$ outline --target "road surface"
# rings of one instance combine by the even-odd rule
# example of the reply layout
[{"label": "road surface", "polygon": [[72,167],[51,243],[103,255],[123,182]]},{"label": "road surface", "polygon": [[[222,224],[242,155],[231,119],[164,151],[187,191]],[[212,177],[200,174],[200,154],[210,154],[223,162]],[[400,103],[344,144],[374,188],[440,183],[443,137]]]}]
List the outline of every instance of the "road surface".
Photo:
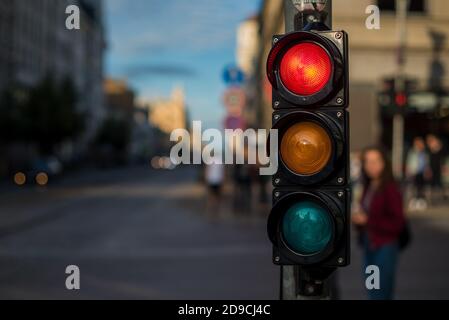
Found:
[{"label": "road surface", "polygon": [[[182,168],[172,171],[157,171],[142,167],[100,171],[89,171],[72,174],[46,188],[29,187],[23,188],[9,186],[0,196],[0,298],[5,299],[277,299],[278,293],[279,269],[271,264],[271,246],[266,236],[264,212],[243,218],[224,213],[218,217],[204,214],[205,201],[203,188],[197,181],[197,171],[193,168]],[[416,216],[411,220],[415,238],[412,247],[402,256],[398,282],[398,298],[449,298],[449,210],[443,208],[435,213]],[[364,299],[360,252],[353,244],[353,264],[338,274],[343,299]],[[67,265],[77,265],[81,272],[81,291],[68,291],[65,286]]]}]

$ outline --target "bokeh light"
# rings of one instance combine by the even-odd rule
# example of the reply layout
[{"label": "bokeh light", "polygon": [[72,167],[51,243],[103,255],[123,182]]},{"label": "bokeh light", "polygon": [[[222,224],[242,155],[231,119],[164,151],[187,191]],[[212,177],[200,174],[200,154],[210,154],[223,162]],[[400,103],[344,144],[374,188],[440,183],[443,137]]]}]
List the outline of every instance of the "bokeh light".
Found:
[{"label": "bokeh light", "polygon": [[43,172],[37,174],[35,179],[37,184],[40,186],[46,186],[48,183],[49,182],[49,178],[47,174]]},{"label": "bokeh light", "polygon": [[23,186],[26,182],[26,176],[23,172],[19,172],[14,175],[14,180],[15,184],[19,186]]}]

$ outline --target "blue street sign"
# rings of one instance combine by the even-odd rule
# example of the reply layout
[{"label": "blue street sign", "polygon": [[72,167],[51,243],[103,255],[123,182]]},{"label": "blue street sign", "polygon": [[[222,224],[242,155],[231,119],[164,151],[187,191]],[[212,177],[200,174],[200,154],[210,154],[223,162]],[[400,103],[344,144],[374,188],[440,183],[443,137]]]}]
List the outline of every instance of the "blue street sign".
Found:
[{"label": "blue street sign", "polygon": [[230,66],[226,67],[223,73],[223,79],[226,84],[231,85],[242,85],[245,79],[245,75],[243,71],[239,68],[235,66]]}]

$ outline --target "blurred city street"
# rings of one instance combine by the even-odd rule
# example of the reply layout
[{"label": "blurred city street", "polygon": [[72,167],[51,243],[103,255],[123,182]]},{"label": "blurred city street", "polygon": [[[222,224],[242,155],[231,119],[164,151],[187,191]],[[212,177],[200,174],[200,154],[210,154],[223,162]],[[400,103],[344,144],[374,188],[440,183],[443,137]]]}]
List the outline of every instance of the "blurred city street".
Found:
[{"label": "blurred city street", "polygon": [[[330,268],[338,267],[334,299],[449,299],[449,32],[449,2],[441,0],[168,0],[0,0],[0,299],[102,299],[213,300],[296,299],[303,296],[329,298],[326,286]],[[363,267],[374,270],[371,284],[378,289],[367,292]],[[294,266],[295,273],[283,272],[281,287],[280,266]],[[71,286],[79,267],[81,289]]]},{"label": "blurred city street", "polygon": [[[78,299],[277,299],[279,290],[279,270],[271,262],[271,245],[266,236],[265,218],[263,210],[247,217],[235,216],[225,209],[213,216],[204,214],[205,189],[197,182],[198,172],[192,166],[169,171],[157,171],[142,166],[102,171],[74,173],[62,181],[57,181],[44,188],[10,188],[0,196],[0,210],[2,217],[0,228],[0,299],[47,299],[51,298]],[[398,277],[397,299],[449,299],[449,279],[446,275],[449,265],[449,207],[440,208],[412,215],[413,243],[401,258]],[[339,285],[342,299],[364,299],[360,251],[353,243],[352,265],[339,271]],[[75,292],[65,289],[65,268],[73,263],[81,269],[81,290]]]},{"label": "blurred city street", "polygon": [[[120,170],[105,174],[84,175],[72,178],[70,182],[43,190],[20,190],[14,193],[2,195],[0,199],[0,211],[4,218],[0,227],[0,298],[67,298],[184,299],[255,299],[277,299],[277,270],[271,263],[271,247],[266,238],[265,221],[217,221],[201,216],[202,186],[195,183],[196,171],[188,168],[170,172],[158,172],[142,168]],[[70,293],[65,287],[65,267],[72,264],[79,266],[81,271],[81,290],[77,293]]]}]

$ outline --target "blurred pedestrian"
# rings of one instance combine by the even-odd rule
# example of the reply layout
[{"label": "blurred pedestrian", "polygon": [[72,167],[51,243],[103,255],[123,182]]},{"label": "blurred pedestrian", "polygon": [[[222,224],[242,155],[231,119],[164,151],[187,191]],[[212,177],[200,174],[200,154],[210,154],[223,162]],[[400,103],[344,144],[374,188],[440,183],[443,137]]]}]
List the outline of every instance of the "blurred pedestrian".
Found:
[{"label": "blurred pedestrian", "polygon": [[443,188],[442,175],[443,162],[444,158],[443,151],[443,145],[440,139],[436,135],[430,134],[426,136],[426,141],[429,152],[430,172],[430,182],[432,194],[433,199],[437,193],[439,197],[445,198],[445,193]]},{"label": "blurred pedestrian", "polygon": [[246,215],[250,214],[252,210],[252,183],[256,166],[248,163],[248,146],[245,146],[243,150],[244,162],[243,164],[236,164],[234,167],[234,210],[238,213],[242,213]]},{"label": "blurred pedestrian", "polygon": [[417,136],[414,140],[412,149],[409,152],[407,156],[406,167],[406,174],[408,179],[412,181],[414,186],[415,192],[414,196],[410,202],[410,209],[415,210],[425,210],[427,207],[427,202],[425,194],[426,178],[430,173],[429,162],[429,158],[428,154],[426,150],[426,146],[423,138]]},{"label": "blurred pedestrian", "polygon": [[212,163],[205,166],[205,180],[207,184],[208,188],[207,211],[210,212],[218,212],[221,205],[222,191],[224,179],[224,167],[222,163],[220,158],[218,157],[214,157]]},{"label": "blurred pedestrian", "polygon": [[252,170],[251,165],[247,164],[238,164],[234,166],[234,208],[236,212],[247,214],[251,213],[252,195]]},{"label": "blurred pedestrian", "polygon": [[360,243],[364,251],[364,274],[367,267],[373,265],[378,267],[380,271],[380,289],[368,290],[369,298],[375,300],[388,300],[393,299],[397,265],[400,251],[400,238],[406,227],[403,209],[403,199],[398,186],[393,177],[391,164],[382,148],[372,147],[365,150],[362,154],[362,170],[363,192],[359,211],[352,214],[352,222],[358,228]]},{"label": "blurred pedestrian", "polygon": [[[263,168],[263,167],[258,160],[257,163],[253,168],[253,177],[257,184],[259,193],[258,196],[258,201],[260,205],[264,206],[269,204],[269,193],[267,189],[269,181],[271,181],[271,180],[270,176],[260,174],[260,169]],[[265,210],[263,210],[264,212],[265,214]]]}]

